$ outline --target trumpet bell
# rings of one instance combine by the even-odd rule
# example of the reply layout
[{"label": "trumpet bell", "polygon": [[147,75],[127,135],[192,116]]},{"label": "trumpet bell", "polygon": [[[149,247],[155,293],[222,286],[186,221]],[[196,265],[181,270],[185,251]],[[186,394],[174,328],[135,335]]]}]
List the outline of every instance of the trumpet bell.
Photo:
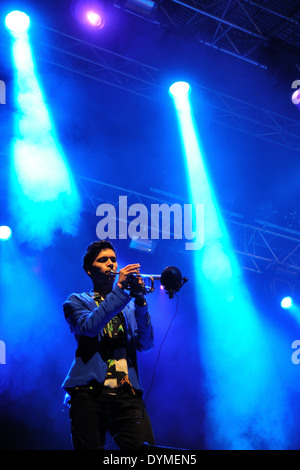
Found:
[{"label": "trumpet bell", "polygon": [[170,289],[174,290],[179,288],[181,286],[182,280],[182,276],[180,270],[174,266],[169,266],[164,269],[161,274],[161,283],[166,290],[170,290]]},{"label": "trumpet bell", "polygon": [[187,278],[182,278],[182,275],[180,271],[177,267],[173,266],[170,266],[165,268],[161,274],[161,284],[169,295],[170,298],[172,298],[174,293],[178,292],[182,286],[187,280]]}]

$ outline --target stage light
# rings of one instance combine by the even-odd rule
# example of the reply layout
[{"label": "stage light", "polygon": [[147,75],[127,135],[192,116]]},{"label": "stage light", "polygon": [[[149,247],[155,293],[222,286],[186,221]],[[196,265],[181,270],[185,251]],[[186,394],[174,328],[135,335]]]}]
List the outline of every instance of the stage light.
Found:
[{"label": "stage light", "polygon": [[12,49],[13,63],[15,70],[15,88],[17,112],[15,124],[16,126],[15,137],[12,142],[11,186],[10,209],[14,224],[14,233],[17,239],[30,243],[34,241],[37,247],[41,248],[51,244],[55,233],[59,230],[66,233],[72,234],[76,232],[79,219],[80,207],[80,199],[61,147],[58,142],[50,114],[41,89],[31,48],[29,34],[13,35]]},{"label": "stage light", "polygon": [[94,27],[101,29],[104,25],[105,21],[103,15],[94,11],[91,11],[91,10],[87,12],[86,16],[89,23]]},{"label": "stage light", "polygon": [[189,94],[190,90],[191,90],[190,86],[187,82],[181,81],[179,81],[172,84],[169,89],[169,93],[174,97],[184,96],[188,94]]},{"label": "stage light", "polygon": [[5,241],[10,239],[12,235],[12,231],[10,227],[8,226],[2,225],[4,226],[0,226],[0,239],[1,241]]},{"label": "stage light", "polygon": [[78,22],[84,26],[84,28],[90,27],[96,30],[102,29],[104,27],[106,20],[106,6],[102,0],[73,0],[71,3],[71,11],[73,16]]},{"label": "stage light", "polygon": [[295,90],[292,94],[291,99],[293,103],[293,104],[298,105],[300,104],[300,80],[294,80],[292,83],[291,87],[294,91]]},{"label": "stage light", "polygon": [[[204,204],[204,244],[199,243],[199,249],[194,251],[194,283],[196,291],[198,329],[199,333],[199,351],[204,370],[205,382],[203,386],[210,397],[206,405],[206,423],[208,431],[207,444],[209,449],[243,450],[260,449],[262,445],[267,448],[282,449],[287,445],[288,438],[278,423],[283,423],[287,408],[286,399],[276,371],[273,366],[273,359],[269,349],[267,329],[251,297],[245,281],[214,191],[213,185],[207,170],[201,139],[198,133],[192,108],[192,100],[189,87],[173,86],[169,92],[173,99],[177,115],[183,152],[185,158],[190,198],[193,205]],[[199,97],[197,116],[201,118],[201,111],[206,114]],[[269,400],[262,402],[261,397],[267,395]],[[200,228],[196,227],[196,242]],[[270,383],[274,384],[269,397]]]},{"label": "stage light", "polygon": [[293,305],[293,301],[292,297],[288,296],[286,297],[284,297],[281,301],[281,307],[284,309],[290,309]]},{"label": "stage light", "polygon": [[28,15],[23,12],[19,11],[12,11],[6,16],[5,21],[5,25],[8,30],[13,34],[19,34],[27,32],[30,26],[30,19]]}]

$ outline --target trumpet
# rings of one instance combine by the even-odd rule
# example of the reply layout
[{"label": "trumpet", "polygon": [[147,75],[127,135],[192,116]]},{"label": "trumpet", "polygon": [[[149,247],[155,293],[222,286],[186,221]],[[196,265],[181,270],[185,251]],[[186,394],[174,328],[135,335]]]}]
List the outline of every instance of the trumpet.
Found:
[{"label": "trumpet", "polygon": [[[162,286],[166,292],[169,296],[169,298],[173,298],[175,293],[179,291],[183,285],[188,281],[188,278],[182,276],[181,272],[177,267],[173,266],[169,266],[164,269],[160,275],[154,274],[130,274],[127,278],[126,284],[126,288],[130,289],[132,295],[143,295],[154,292],[155,289],[154,284],[154,280],[159,280]],[[135,280],[139,277],[142,278],[144,282],[142,285]],[[115,271],[111,270],[111,275],[116,275],[120,273],[119,271]]]}]

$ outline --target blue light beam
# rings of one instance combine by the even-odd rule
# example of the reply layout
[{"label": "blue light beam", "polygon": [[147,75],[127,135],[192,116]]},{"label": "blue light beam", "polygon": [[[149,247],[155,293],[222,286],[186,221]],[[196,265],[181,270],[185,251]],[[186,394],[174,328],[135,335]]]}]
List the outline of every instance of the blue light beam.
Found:
[{"label": "blue light beam", "polygon": [[195,283],[197,291],[197,300],[199,339],[199,350],[206,378],[205,388],[210,398],[207,403],[207,447],[214,449],[254,449],[269,448],[282,449],[287,445],[286,426],[286,399],[273,365],[267,338],[242,277],[241,270],[237,262],[225,224],[219,209],[210,179],[205,165],[201,143],[198,135],[188,94],[172,94],[176,111],[185,159],[192,205],[204,204],[204,247],[194,252]]},{"label": "blue light beam", "polygon": [[29,39],[28,32],[20,35],[13,35],[12,51],[16,82],[16,99],[19,110],[16,125],[16,136],[13,142],[13,158],[11,172],[11,206],[12,214],[15,220],[15,229],[20,241],[34,242],[38,248],[51,244],[54,234],[58,229],[66,233],[75,234],[79,223],[80,199],[63,153],[58,143],[48,110],[44,100],[43,95],[36,72]]}]

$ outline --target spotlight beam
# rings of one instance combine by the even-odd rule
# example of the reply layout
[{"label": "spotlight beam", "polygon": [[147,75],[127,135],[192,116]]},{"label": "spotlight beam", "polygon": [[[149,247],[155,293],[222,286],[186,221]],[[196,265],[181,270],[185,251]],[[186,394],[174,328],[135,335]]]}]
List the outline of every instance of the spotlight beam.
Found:
[{"label": "spotlight beam", "polygon": [[[211,398],[207,404],[208,447],[222,449],[255,449],[263,441],[267,447],[278,449],[285,448],[287,437],[280,427],[285,418],[284,400],[277,376],[274,370],[266,339],[266,332],[262,327],[258,314],[246,287],[232,247],[230,238],[223,220],[206,166],[203,149],[196,127],[189,94],[172,94],[176,111],[190,190],[190,197],[193,204],[200,203],[204,204],[204,247],[194,253],[195,281],[197,300],[200,357],[202,358],[206,379],[205,387]],[[267,403],[263,403],[261,397],[269,393],[270,383],[275,385]]]},{"label": "spotlight beam", "polygon": [[37,76],[28,33],[24,31],[20,34],[13,34],[12,50],[13,62],[15,70],[15,88],[16,100],[19,111],[16,120],[16,136],[12,143],[13,158],[12,162],[11,195],[10,200],[12,216],[15,220],[15,232],[22,241],[35,242],[37,247],[41,247],[51,243],[55,232],[59,230],[71,234],[75,233],[79,219],[80,207],[80,199],[74,183],[63,152],[59,145],[49,111],[46,106],[39,80]]}]

